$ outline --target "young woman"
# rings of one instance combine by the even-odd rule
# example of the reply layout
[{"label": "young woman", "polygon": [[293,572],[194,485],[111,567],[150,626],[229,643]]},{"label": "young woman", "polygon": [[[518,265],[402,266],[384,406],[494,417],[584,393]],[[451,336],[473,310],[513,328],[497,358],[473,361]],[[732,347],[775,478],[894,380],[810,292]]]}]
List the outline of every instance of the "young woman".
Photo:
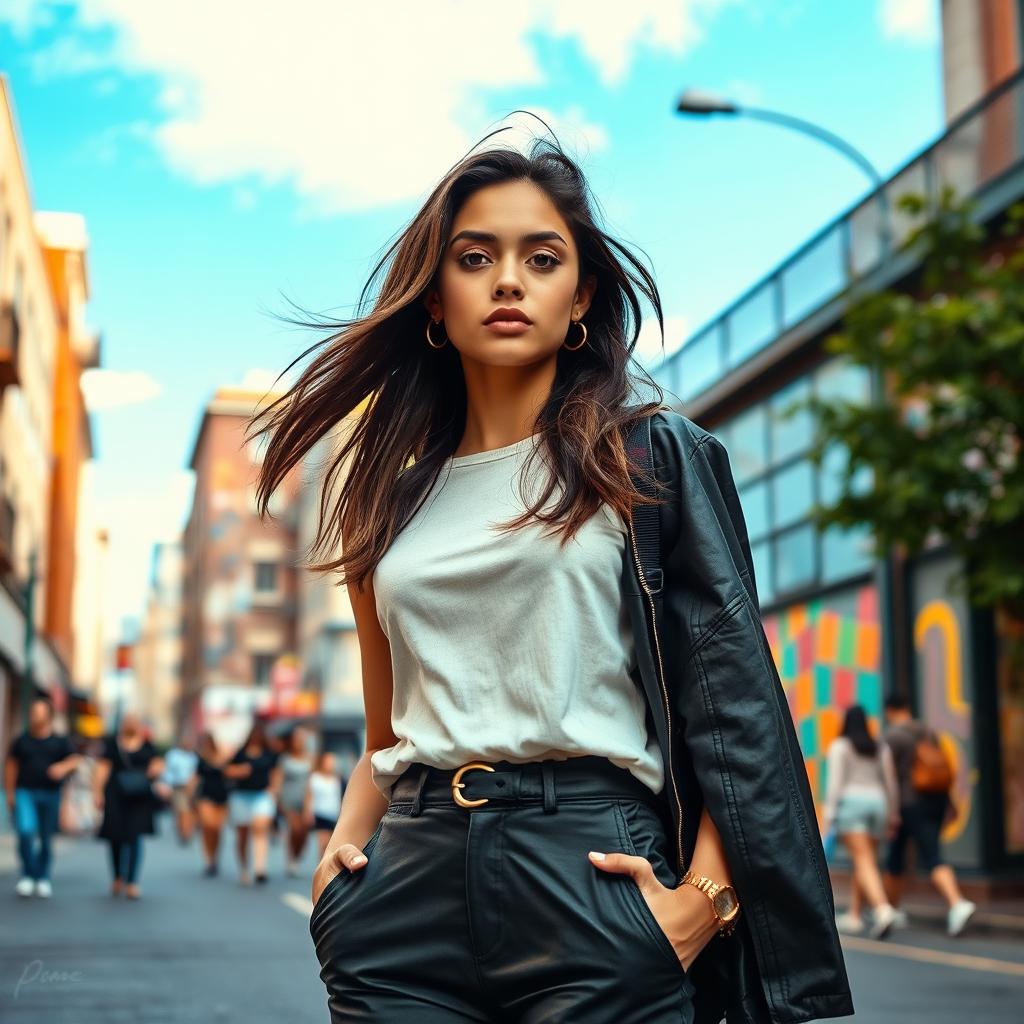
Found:
[{"label": "young woman", "polygon": [[205,730],[199,737],[196,744],[197,763],[191,792],[195,801],[201,832],[205,864],[204,873],[205,877],[215,877],[219,871],[219,851],[222,834],[227,815],[228,790],[223,771],[226,759],[221,753],[211,732]]},{"label": "young woman", "polygon": [[286,874],[290,877],[298,877],[298,864],[304,852],[309,830],[305,815],[306,790],[311,768],[311,760],[307,745],[308,731],[297,725],[288,736],[285,748],[278,761],[281,771],[281,785],[279,805],[284,814],[287,824]]},{"label": "young woman", "polygon": [[[856,704],[846,709],[841,733],[827,749],[827,779],[823,815],[825,832],[833,830],[847,849],[853,865],[854,882],[859,892],[865,893],[873,912],[872,923],[867,932],[872,938],[881,939],[888,935],[897,919],[896,911],[887,898],[877,862],[879,841],[894,835],[900,823],[898,786],[891,749],[871,734],[863,707]],[[858,934],[866,929],[860,915],[849,913],[838,918],[838,927],[844,931]]]},{"label": "young woman", "polygon": [[160,802],[170,799],[171,787],[159,780],[166,766],[148,737],[138,714],[130,709],[122,714],[117,732],[106,738],[94,780],[94,797],[97,808],[103,810],[103,819],[97,835],[109,842],[112,871],[111,896],[124,895],[131,899],[141,898],[138,881],[143,851],[142,836],[155,834],[155,811]]},{"label": "young woman", "polygon": [[[747,539],[723,447],[710,434],[655,401],[637,405],[629,362],[639,334],[640,292],[663,318],[652,273],[596,224],[583,172],[559,149],[539,142],[529,154],[500,146],[468,156],[447,174],[372,275],[383,273],[372,310],[334,329],[294,387],[256,420],[271,435],[257,490],[260,508],[318,441],[351,416],[325,480],[325,503],[313,549],[330,557],[315,570],[340,569],[352,602],[361,653],[367,748],[351,774],[331,839],[314,876],[310,925],[333,1020],[416,1022],[571,1019],[588,1024],[639,1022],[798,1021],[853,1013],[813,803],[793,725],[759,620]],[[661,525],[661,571],[651,574],[652,536],[632,529],[632,509],[656,511]],[[643,444],[625,442],[649,427],[654,475]]]},{"label": "young woman", "polygon": [[263,724],[257,721],[253,724],[245,741],[222,771],[230,782],[229,813],[231,822],[236,828],[237,851],[241,884],[250,885],[252,878],[249,871],[249,847],[251,838],[253,853],[253,864],[257,885],[268,882],[267,867],[271,826],[276,808],[277,796],[280,786],[280,770],[277,766],[278,756],[270,747]]},{"label": "young woman", "polygon": [[309,777],[306,795],[305,814],[317,836],[319,847],[319,856],[323,858],[330,838],[336,826],[341,807],[342,793],[342,784],[338,773],[335,755],[329,751],[322,751],[317,757]]}]

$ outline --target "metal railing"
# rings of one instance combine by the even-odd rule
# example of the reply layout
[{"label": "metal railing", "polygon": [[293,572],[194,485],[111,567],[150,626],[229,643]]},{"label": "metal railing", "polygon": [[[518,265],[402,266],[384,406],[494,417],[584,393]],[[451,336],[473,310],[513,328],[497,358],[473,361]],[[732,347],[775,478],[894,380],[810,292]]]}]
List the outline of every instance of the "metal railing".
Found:
[{"label": "metal railing", "polygon": [[895,207],[898,197],[908,192],[920,193],[934,203],[944,187],[951,186],[960,196],[974,195],[1020,165],[1024,156],[1024,71],[1020,69],[952,122],[943,135],[900,168],[886,183],[830,223],[649,372],[653,379],[683,400],[692,399],[816,311],[844,293],[854,282],[877,269],[889,258],[883,243],[883,189],[891,215],[892,246],[897,250],[920,220]]}]

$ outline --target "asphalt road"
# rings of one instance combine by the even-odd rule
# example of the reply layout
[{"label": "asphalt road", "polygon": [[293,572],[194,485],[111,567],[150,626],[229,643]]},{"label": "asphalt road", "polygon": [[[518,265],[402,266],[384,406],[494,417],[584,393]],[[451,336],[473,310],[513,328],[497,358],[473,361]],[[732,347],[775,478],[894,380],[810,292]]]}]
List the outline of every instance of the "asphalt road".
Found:
[{"label": "asphalt road", "polygon": [[[302,879],[284,879],[281,847],[272,847],[270,884],[246,889],[238,885],[230,843],[222,851],[223,874],[217,879],[201,878],[198,847],[180,848],[170,836],[170,821],[161,820],[162,834],[146,841],[141,882],[145,898],[134,902],[108,896],[107,847],[96,839],[61,840],[51,901],[17,898],[8,842],[6,859],[0,855],[0,1020],[5,1024],[283,1024],[327,1024],[326,998],[308,931],[308,878],[316,860],[309,849]],[[967,933],[954,941],[936,930],[909,927],[883,942],[843,937],[856,1008],[856,1016],[836,1019],[864,1024],[999,1024],[1018,1019],[1024,1002],[1024,943]]]}]

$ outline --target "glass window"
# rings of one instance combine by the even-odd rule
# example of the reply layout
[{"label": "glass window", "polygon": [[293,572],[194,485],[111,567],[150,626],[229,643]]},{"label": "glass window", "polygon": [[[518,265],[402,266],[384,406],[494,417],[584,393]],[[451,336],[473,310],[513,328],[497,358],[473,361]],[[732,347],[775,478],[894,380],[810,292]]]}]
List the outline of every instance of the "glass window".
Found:
[{"label": "glass window", "polygon": [[277,590],[277,563],[264,562],[255,564],[255,590],[263,592]]},{"label": "glass window", "polygon": [[844,358],[833,358],[815,371],[815,390],[818,397],[824,400],[841,400],[867,405],[870,399],[870,380],[867,369],[857,365]]},{"label": "glass window", "polygon": [[[825,448],[819,472],[819,488],[820,500],[823,505],[833,505],[843,494],[843,483],[848,457],[847,449],[839,442],[832,442]],[[861,465],[850,480],[850,491],[855,494],[864,494],[871,490],[873,473],[871,467]]]},{"label": "glass window", "polygon": [[771,408],[771,461],[777,464],[805,450],[812,439],[814,427],[813,419],[809,412],[805,409],[787,416],[784,411],[793,402],[802,401],[808,397],[810,392],[810,382],[808,377],[803,377],[789,384],[774,394],[770,400]]},{"label": "glass window", "polygon": [[826,582],[832,582],[847,576],[862,572],[870,568],[874,561],[872,553],[872,537],[869,529],[865,527],[842,528],[834,526],[826,529],[821,536],[822,552],[822,579]]},{"label": "glass window", "polygon": [[739,489],[739,493],[749,538],[755,540],[767,533],[769,526],[768,487],[764,480]]},{"label": "glass window", "polygon": [[[747,480],[764,472],[768,463],[767,440],[768,434],[767,405],[761,403],[731,419],[719,434],[728,449],[734,476],[738,486]],[[728,438],[727,443],[723,436],[727,434]]]},{"label": "glass window", "polygon": [[274,654],[258,653],[252,655],[252,659],[253,681],[255,685],[262,686],[270,685],[271,672],[275,658]]},{"label": "glass window", "polygon": [[774,542],[774,560],[776,576],[775,581],[779,592],[788,590],[811,582],[815,576],[814,555],[815,532],[811,524],[804,524],[777,537]]},{"label": "glass window", "polygon": [[681,350],[676,360],[678,376],[678,390],[681,397],[690,398],[698,394],[717,380],[724,371],[719,329],[715,328],[687,342]]},{"label": "glass window", "polygon": [[729,341],[729,364],[734,366],[761,349],[778,335],[778,327],[775,306],[775,284],[772,280],[751,295],[728,316]]},{"label": "glass window", "polygon": [[814,500],[813,481],[813,465],[808,461],[800,461],[774,474],[772,478],[774,503],[774,527],[779,528],[790,525],[806,518]]},{"label": "glass window", "polygon": [[764,604],[768,602],[773,595],[771,565],[771,546],[769,540],[766,540],[751,544],[751,552],[759,603]]}]

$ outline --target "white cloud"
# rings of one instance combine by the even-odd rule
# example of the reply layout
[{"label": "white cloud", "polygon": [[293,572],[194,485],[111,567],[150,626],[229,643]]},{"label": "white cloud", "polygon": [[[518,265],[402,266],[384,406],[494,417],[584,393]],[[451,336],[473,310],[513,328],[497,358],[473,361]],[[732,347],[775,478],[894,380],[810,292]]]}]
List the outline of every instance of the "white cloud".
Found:
[{"label": "white cloud", "polygon": [[[151,0],[80,0],[72,22],[53,46],[34,55],[37,67],[46,74],[72,74],[102,66],[157,77],[164,120],[152,129],[152,141],[179,173],[201,183],[252,181],[293,187],[316,212],[339,213],[414,199],[477,141],[496,116],[528,103],[507,102],[499,112],[488,100],[489,90],[533,89],[546,83],[533,41],[536,35],[573,40],[607,86],[617,85],[646,51],[681,56],[701,41],[707,24],[721,8],[743,0],[641,0],[596,11],[591,0],[525,1],[497,10],[490,4],[437,0],[429,4],[389,1],[361,7],[324,0],[294,0],[286,6],[241,0],[158,2]],[[603,130],[575,106],[546,117],[567,146],[578,137],[592,150],[608,144]],[[544,131],[538,122],[528,121],[534,134]]]},{"label": "white cloud", "polygon": [[140,404],[158,397],[161,392],[161,385],[154,377],[142,371],[118,371],[106,369],[94,368],[85,371],[82,375],[81,384],[87,408],[92,412],[107,410],[128,405]]},{"label": "white cloud", "polygon": [[939,33],[938,0],[880,0],[879,9],[879,17],[884,37],[892,39],[899,39],[918,44],[932,44],[937,42]]}]

